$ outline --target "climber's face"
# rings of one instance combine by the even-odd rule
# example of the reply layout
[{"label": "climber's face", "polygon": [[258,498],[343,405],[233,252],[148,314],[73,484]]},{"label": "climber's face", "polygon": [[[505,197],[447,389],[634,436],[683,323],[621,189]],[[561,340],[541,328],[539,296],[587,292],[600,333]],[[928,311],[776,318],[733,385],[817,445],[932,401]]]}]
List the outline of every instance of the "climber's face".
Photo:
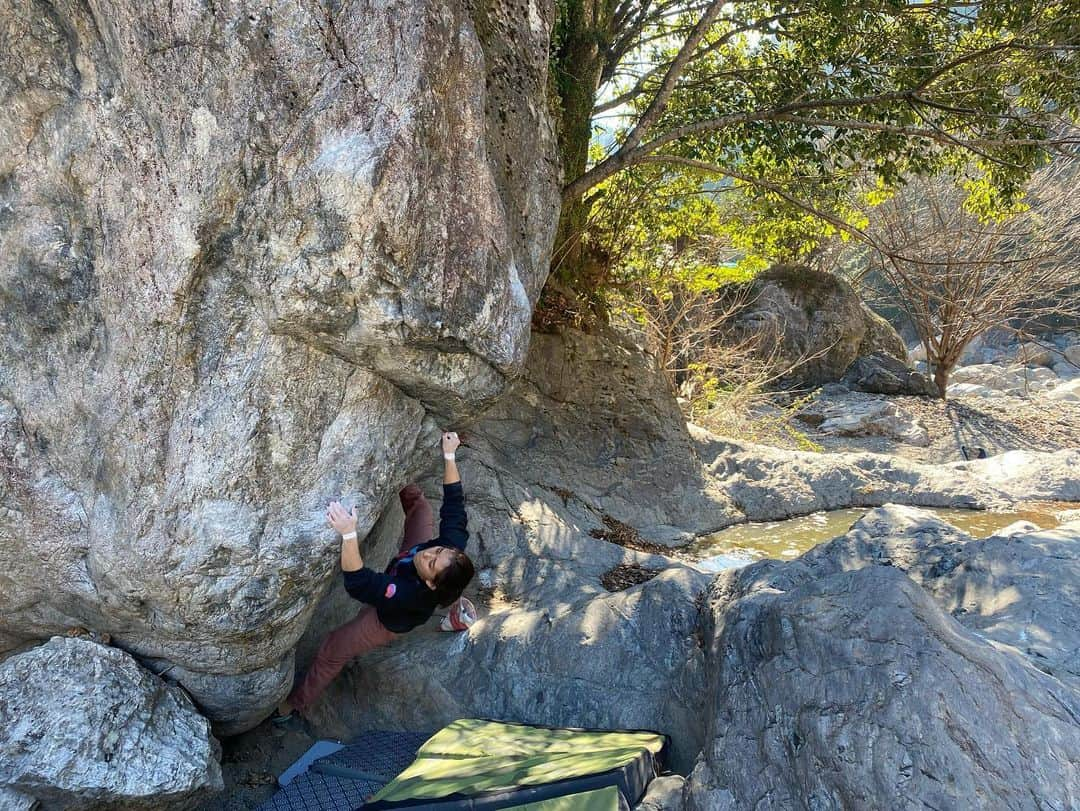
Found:
[{"label": "climber's face", "polygon": [[443,546],[436,546],[417,552],[414,558],[414,565],[420,578],[426,582],[430,588],[434,588],[436,576],[449,565],[453,559],[455,551],[453,547]]}]

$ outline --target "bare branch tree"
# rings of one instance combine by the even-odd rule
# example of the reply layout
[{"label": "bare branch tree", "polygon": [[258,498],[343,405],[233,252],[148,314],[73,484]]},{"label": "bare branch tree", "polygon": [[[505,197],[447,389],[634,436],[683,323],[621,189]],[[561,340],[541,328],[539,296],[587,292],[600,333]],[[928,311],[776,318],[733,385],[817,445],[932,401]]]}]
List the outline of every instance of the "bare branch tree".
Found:
[{"label": "bare branch tree", "polygon": [[1060,159],[1035,174],[1027,187],[1028,209],[999,222],[984,222],[964,209],[966,193],[945,178],[911,181],[902,193],[870,211],[867,231],[872,235],[871,270],[879,273],[917,330],[942,398],[951,372],[971,340],[991,327],[1011,324],[1019,330],[1048,317],[1079,317],[1080,311],[1080,197],[1075,188],[1080,179],[1080,160]]}]

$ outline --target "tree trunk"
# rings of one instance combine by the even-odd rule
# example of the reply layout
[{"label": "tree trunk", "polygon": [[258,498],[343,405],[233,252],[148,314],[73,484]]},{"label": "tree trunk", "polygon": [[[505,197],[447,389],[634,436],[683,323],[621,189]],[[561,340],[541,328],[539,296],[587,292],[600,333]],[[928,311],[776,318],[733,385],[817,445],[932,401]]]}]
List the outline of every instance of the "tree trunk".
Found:
[{"label": "tree trunk", "polygon": [[[584,174],[587,169],[592,130],[592,118],[598,87],[605,62],[605,48],[611,37],[613,4],[600,0],[570,0],[562,8],[554,33],[553,74],[560,105],[558,140],[565,181],[570,182]],[[552,275],[563,287],[584,295],[594,290],[606,271],[606,262],[583,237],[587,227],[591,207],[586,197],[564,198],[552,259]]]},{"label": "tree trunk", "polygon": [[933,379],[938,389],[938,396],[942,399],[946,399],[946,389],[948,378],[951,368],[942,362],[935,361]]}]

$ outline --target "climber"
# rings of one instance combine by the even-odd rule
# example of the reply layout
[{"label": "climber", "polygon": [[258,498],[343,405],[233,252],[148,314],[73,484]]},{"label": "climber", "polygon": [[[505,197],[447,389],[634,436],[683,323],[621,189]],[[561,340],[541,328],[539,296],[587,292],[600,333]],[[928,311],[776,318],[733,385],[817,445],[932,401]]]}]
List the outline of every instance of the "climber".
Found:
[{"label": "climber", "polygon": [[302,714],[312,705],[350,659],[387,643],[429,620],[437,606],[446,607],[457,601],[474,574],[474,565],[464,551],[468,536],[463,492],[454,454],[460,442],[455,432],[445,432],[441,441],[444,460],[443,493],[438,536],[434,538],[432,509],[418,487],[410,484],[398,494],[405,513],[404,536],[399,552],[382,573],[364,567],[356,534],[357,517],[355,507],[347,511],[339,502],[330,502],[327,513],[328,522],[342,537],[340,558],[345,588],[352,597],[367,604],[354,619],[330,633],[322,643],[306,674],[277,709],[275,722],[285,723],[297,713]]}]

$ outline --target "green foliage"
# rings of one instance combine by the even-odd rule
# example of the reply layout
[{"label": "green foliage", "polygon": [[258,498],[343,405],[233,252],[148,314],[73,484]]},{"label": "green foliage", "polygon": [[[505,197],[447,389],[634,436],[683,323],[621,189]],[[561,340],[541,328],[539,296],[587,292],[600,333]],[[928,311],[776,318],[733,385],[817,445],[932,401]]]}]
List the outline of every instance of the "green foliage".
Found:
[{"label": "green foliage", "polygon": [[676,287],[694,293],[717,291],[727,284],[746,281],[770,264],[771,255],[756,252],[740,233],[743,225],[730,201],[737,191],[732,185],[704,189],[699,179],[684,173],[669,172],[655,166],[642,166],[608,179],[595,190],[592,201],[593,217],[586,237],[608,258],[610,272],[601,292],[616,293],[644,284],[660,299],[669,298]]},{"label": "green foliage", "polygon": [[[640,88],[620,109],[626,116],[603,130],[611,148],[593,151],[584,182],[593,216],[572,221],[599,229],[584,239],[593,245],[629,244],[596,261],[621,263],[612,273],[588,272],[585,286],[619,285],[622,276],[646,273],[644,265],[696,234],[709,246],[726,238],[729,259],[750,268],[769,262],[802,260],[830,235],[857,236],[864,194],[884,200],[909,177],[949,173],[970,190],[969,208],[987,218],[1015,209],[1028,175],[1046,159],[1046,143],[1062,120],[1075,120],[1080,104],[1080,19],[1074,0],[1000,0],[959,5],[901,0],[837,0],[798,6],[754,1],[728,5],[705,36],[657,116],[644,129],[640,142],[621,148],[630,132],[652,106],[666,71],[702,12],[702,4],[641,1],[642,8],[663,8],[639,30],[627,30],[628,18],[604,17],[620,4],[590,3],[596,50],[631,39],[637,44],[613,55],[620,65],[606,67],[608,98]],[[630,201],[639,207],[626,234],[611,229],[623,217],[609,210]],[[673,266],[677,272],[702,273],[716,261],[691,255]],[[583,0],[559,0],[560,19],[572,20]],[[558,74],[568,81],[589,73],[563,61]],[[653,187],[653,196],[636,194],[643,183]],[[582,205],[580,196],[571,193],[567,206]],[[712,170],[687,167],[688,160],[711,166]],[[659,158],[666,164],[634,165]]]}]

